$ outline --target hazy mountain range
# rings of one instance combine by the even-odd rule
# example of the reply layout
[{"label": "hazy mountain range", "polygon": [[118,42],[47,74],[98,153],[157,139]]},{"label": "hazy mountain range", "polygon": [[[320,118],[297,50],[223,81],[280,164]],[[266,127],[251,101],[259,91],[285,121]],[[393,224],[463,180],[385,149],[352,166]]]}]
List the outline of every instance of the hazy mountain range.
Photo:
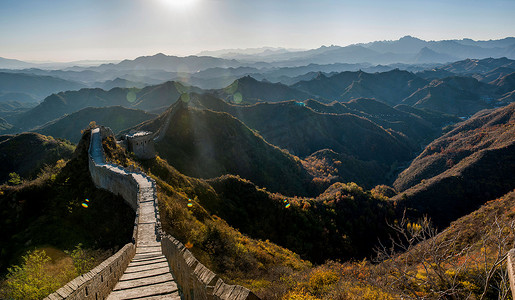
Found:
[{"label": "hazy mountain range", "polygon": [[323,46],[317,49],[305,50],[270,49],[268,48],[254,49],[250,52],[245,50],[233,49],[222,51],[207,51],[200,54],[230,59],[235,59],[243,61],[276,63],[290,65],[301,64],[306,61],[310,63],[320,63],[330,61],[334,63],[341,62],[349,63],[358,62],[380,63],[384,64],[395,63],[448,62],[468,58],[504,57],[515,58],[515,38],[511,37],[498,40],[476,41],[470,39],[433,41],[426,41],[406,35],[398,40],[390,41],[379,41],[362,44],[356,44],[343,47],[339,46]]},{"label": "hazy mountain range", "polygon": [[[24,102],[33,103],[34,99],[31,94],[41,95],[61,90],[78,89],[83,86],[78,83],[48,76],[28,75],[17,73],[0,73],[6,79],[0,87],[9,88],[0,98],[0,116],[10,125],[3,126],[10,132],[28,130],[84,108],[90,107],[121,106],[128,108],[139,109],[152,113],[160,113],[176,101],[184,93],[194,92],[211,94],[232,104],[246,105],[264,102],[278,102],[290,100],[301,102],[312,99],[327,104],[335,101],[343,103],[362,98],[374,99],[391,107],[402,106],[428,110],[463,117],[468,117],[481,110],[505,105],[515,100],[515,74],[514,61],[506,58],[499,59],[465,60],[415,73],[397,69],[384,72],[371,73],[360,71],[333,72],[328,74],[310,72],[291,85],[270,82],[264,79],[258,80],[248,75],[234,80],[224,88],[206,90],[174,81],[142,87],[145,84],[118,78],[104,84],[109,90],[97,88],[83,88],[79,90],[60,92],[50,95],[33,108]],[[372,116],[360,115],[389,128],[393,128]],[[382,112],[373,115],[388,115],[386,107],[376,108]]]},{"label": "hazy mountain range", "polygon": [[[69,246],[67,242],[90,241],[92,247],[112,248],[124,241],[113,228],[127,228],[128,240],[134,216],[109,205],[109,195],[95,188],[89,177],[87,152],[91,122],[110,127],[119,139],[132,130],[152,131],[157,157],[143,161],[117,144],[113,136],[102,143],[107,158],[125,166],[136,165],[156,179],[163,229],[184,243],[190,242],[197,257],[220,274],[245,285],[249,280],[270,290],[291,279],[341,276],[366,278],[367,282],[355,281],[341,290],[365,284],[367,291],[385,291],[384,280],[398,274],[392,265],[398,257],[406,267],[403,255],[410,255],[410,273],[419,280],[433,273],[420,273],[419,256],[430,269],[433,265],[413,247],[383,262],[368,263],[380,241],[388,243],[393,226],[407,216],[409,233],[429,232],[421,218],[427,215],[440,233],[428,242],[439,253],[442,238],[453,251],[465,246],[467,256],[486,254],[487,237],[485,220],[499,228],[513,224],[515,145],[515,81],[514,38],[486,41],[459,40],[425,41],[408,36],[396,41],[383,41],[344,47],[332,46],[309,50],[268,48],[234,49],[206,52],[198,56],[179,57],[160,54],[108,64],[50,69],[10,60],[0,61],[11,68],[0,71],[0,184],[0,215],[5,237],[0,252],[0,266],[3,270],[25,251],[41,245]],[[479,299],[475,265],[460,274],[460,289]],[[500,229],[503,240],[511,248],[512,233]],[[92,210],[82,210],[81,200],[90,198]],[[104,234],[87,229],[99,223]],[[335,279],[328,290],[341,283]],[[359,263],[336,262],[349,259]]]},{"label": "hazy mountain range", "polygon": [[343,47],[331,45],[309,50],[264,48],[248,49],[234,49],[202,52],[197,56],[188,56],[184,57],[170,56],[161,53],[150,56],[144,56],[131,60],[93,65],[95,61],[84,61],[66,64],[34,64],[10,59],[0,58],[0,70],[7,72],[21,72],[38,75],[47,75],[78,82],[90,87],[102,87],[104,81],[112,81],[118,78],[149,85],[174,80],[204,88],[222,88],[241,76],[251,75],[256,78],[289,84],[293,83],[289,78],[303,75],[309,72],[335,72],[363,70],[368,72],[383,71],[399,68],[414,71],[420,71],[439,64],[470,58],[479,59],[492,57],[497,58],[504,57],[515,60],[515,38],[511,37],[498,40],[482,41],[474,41],[469,39],[438,41],[425,41],[409,36],[393,41],[380,41],[364,44],[356,44]]}]

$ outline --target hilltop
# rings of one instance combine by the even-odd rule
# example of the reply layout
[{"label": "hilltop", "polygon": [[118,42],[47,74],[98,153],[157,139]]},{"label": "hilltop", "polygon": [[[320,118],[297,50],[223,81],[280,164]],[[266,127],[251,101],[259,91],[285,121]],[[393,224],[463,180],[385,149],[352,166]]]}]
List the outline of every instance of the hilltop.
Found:
[{"label": "hilltop", "polygon": [[[468,77],[448,77],[440,80],[434,80],[426,86],[418,90],[408,97],[403,100],[401,104],[406,104],[418,108],[425,108],[433,110],[461,116],[469,116],[483,109],[491,108],[493,100],[502,97],[502,93],[500,93],[498,87],[480,82],[474,78]],[[505,87],[508,91],[515,89],[515,85]]]},{"label": "hilltop", "polygon": [[[515,87],[511,69],[513,61],[505,59],[502,64],[496,61],[483,62],[490,67],[483,71],[498,72],[494,75],[486,73],[462,74],[460,78],[443,67],[434,71],[438,73],[444,72],[446,77],[433,79],[430,72],[416,74],[403,70],[395,69],[384,72],[370,73],[359,71],[349,71],[338,73],[313,72],[296,76],[299,81],[289,86],[278,82],[273,83],[266,80],[266,76],[288,77],[287,82],[294,79],[289,74],[298,74],[302,68],[270,68],[259,71],[243,68],[234,74],[246,74],[253,71],[252,76],[264,79],[259,81],[248,75],[235,80],[225,88],[209,91],[175,81],[171,81],[142,88],[114,88],[108,91],[96,88],[86,88],[76,91],[66,91],[50,95],[34,108],[13,111],[1,116],[18,131],[28,130],[87,107],[99,107],[119,105],[125,107],[160,113],[172,104],[184,93],[210,93],[231,103],[240,105],[264,102],[279,102],[288,100],[305,101],[312,99],[325,103],[334,101],[343,102],[363,98],[374,99],[389,106],[404,105],[467,117],[482,109],[496,107],[513,101],[513,94]],[[122,85],[134,85],[132,79],[139,83],[139,77],[130,77],[119,78],[105,84],[111,86],[116,82]],[[6,99],[27,100],[18,93],[7,93]],[[219,73],[216,68],[211,71],[205,70],[207,80]],[[192,83],[205,75],[195,73],[191,78]],[[176,74],[180,80],[186,80],[189,75]],[[492,81],[483,82],[481,76],[488,76]],[[306,70],[315,70],[318,65],[310,65]],[[501,65],[502,70],[492,69],[495,65]],[[20,76],[23,74],[5,73],[10,76]],[[329,69],[321,64],[318,68]],[[396,125],[386,125],[391,128]],[[150,82],[161,81],[157,79]]]},{"label": "hilltop", "polygon": [[[335,181],[328,173],[318,169],[315,165],[320,165],[311,154],[324,149],[330,149],[342,157],[345,163],[338,166],[327,165],[322,169],[337,168],[347,174],[346,179],[370,187],[379,184],[389,182],[388,174],[393,166],[411,159],[421,140],[429,137],[438,132],[437,127],[433,128],[417,117],[398,111],[387,118],[396,119],[391,122],[383,119],[378,115],[372,115],[362,112],[359,107],[348,109],[339,113],[328,113],[313,110],[310,106],[319,109],[323,106],[329,109],[334,106],[326,106],[318,102],[311,100],[305,103],[292,101],[273,103],[264,103],[246,106],[229,104],[218,98],[208,95],[189,94],[190,100],[189,104],[200,108],[229,113],[257,132],[267,141],[284,149],[291,153],[309,161],[305,166],[313,176],[320,178],[326,183]],[[351,172],[343,171],[343,168],[353,168],[350,166],[368,166],[375,171],[366,177],[366,172],[357,172],[362,175],[353,176]],[[402,132],[389,129],[388,125],[394,128]],[[410,135],[406,138],[403,128]],[[326,164],[329,160],[325,160],[322,164]],[[369,120],[380,121],[375,123]],[[388,114],[386,109],[383,113]],[[321,159],[319,154],[317,158]]]},{"label": "hilltop", "polygon": [[346,101],[356,98],[374,98],[389,104],[394,105],[399,104],[401,100],[407,97],[420,88],[424,87],[427,83],[427,81],[409,72],[396,69],[391,71],[379,73],[368,73],[360,71],[356,72],[344,72],[328,77],[322,75],[309,81],[301,81],[291,86],[296,89],[331,100]]},{"label": "hilltop", "polygon": [[[52,148],[45,149],[32,142],[23,143],[23,147],[15,151],[2,151],[10,154],[23,153],[24,149],[38,152],[32,157],[57,157],[58,161],[52,161],[36,179],[16,186],[0,185],[0,204],[3,208],[0,212],[0,237],[3,241],[0,246],[0,273],[4,273],[9,265],[19,262],[20,258],[27,250],[42,249],[50,249],[49,255],[61,258],[66,255],[61,251],[73,249],[80,242],[85,248],[109,250],[115,249],[130,241],[132,235],[134,212],[121,197],[96,188],[89,175],[87,150],[89,145],[89,130],[79,142],[70,160],[71,152],[56,154]],[[18,138],[41,139],[47,146],[58,143],[51,138],[34,133],[17,135]],[[87,205],[83,207],[84,199],[88,199]],[[8,162],[1,162],[4,166]]]},{"label": "hilltop", "polygon": [[[390,163],[396,160],[400,161],[408,159],[410,150],[403,138],[378,126],[367,119],[349,113],[339,114],[327,114],[315,112],[304,104],[292,101],[241,106],[231,105],[209,95],[190,94],[191,104],[217,111],[227,112],[240,120],[251,128],[257,130],[267,141],[301,157],[305,157],[321,149],[329,148],[335,151],[349,154],[363,160],[370,160],[374,159]],[[379,152],[379,144],[384,145]]]},{"label": "hilltop", "polygon": [[216,67],[234,67],[238,65],[238,61],[205,56],[194,56],[180,57],[168,55],[162,53],[158,53],[151,56],[142,56],[132,60],[124,60],[118,63],[103,64],[97,67],[90,67],[89,70],[103,72],[101,71],[114,70],[163,70],[171,72],[177,72],[179,71],[192,73],[209,68]]},{"label": "hilltop", "polygon": [[82,109],[69,115],[66,115],[56,120],[47,123],[32,130],[45,135],[66,139],[76,144],[81,138],[81,130],[89,125],[93,121],[111,128],[116,133],[155,117],[156,115],[145,112],[141,110],[125,108],[121,106],[111,106],[98,108],[90,107]]},{"label": "hilltop", "polygon": [[422,71],[416,73],[416,75],[429,80],[438,79],[442,79],[448,77],[453,77],[457,76],[466,77],[471,77],[485,83],[491,83],[505,76],[515,72],[515,61],[502,56],[501,58],[467,59],[458,61]]},{"label": "hilltop", "polygon": [[30,179],[35,177],[46,165],[54,165],[58,160],[71,158],[74,148],[69,142],[51,137],[35,133],[23,133],[15,135],[6,135],[0,136],[0,162],[2,166],[0,173],[0,183],[6,182],[9,178],[9,174],[13,172],[18,174],[23,178]]},{"label": "hilltop", "polygon": [[392,107],[375,99],[365,98],[359,98],[344,102],[333,102],[329,105],[325,105],[312,100],[306,101],[306,106],[317,112],[335,114],[343,114],[348,113],[363,117],[377,124],[386,129],[390,129],[401,133],[409,138],[411,143],[418,144],[426,142],[441,134],[441,130],[443,126],[459,122],[459,118],[433,111],[423,110],[407,106],[399,105]]},{"label": "hilltop", "polygon": [[[180,171],[189,176],[204,178],[209,178],[227,174],[236,174],[272,191],[288,194],[305,195],[310,193],[310,184],[311,178],[301,164],[300,159],[270,144],[240,121],[228,114],[192,108],[182,101],[178,101],[159,117],[139,125],[135,129],[155,132],[164,131],[162,139],[156,143],[155,147],[159,155]],[[165,122],[167,118],[171,118],[169,123]]]},{"label": "hilltop", "polygon": [[445,70],[457,74],[487,74],[499,68],[514,69],[515,71],[515,61],[511,59],[505,57],[497,58],[491,58],[477,59],[473,59],[469,58],[467,59],[454,62],[438,68],[436,69]]},{"label": "hilltop", "polygon": [[429,144],[419,156],[412,162],[410,166],[399,175],[393,185],[401,192],[394,198],[400,205],[415,208],[420,214],[428,214],[438,226],[445,226],[455,219],[475,209],[489,199],[498,197],[512,189],[515,181],[513,166],[515,162],[515,103],[495,110],[482,111],[466,121],[458,124],[448,133]]},{"label": "hilltop", "polygon": [[[310,80],[298,82],[291,87],[322,98],[343,102],[358,98],[373,98],[392,106],[401,105],[407,105],[419,108],[424,108],[443,113],[464,116],[469,116],[485,108],[490,108],[510,102],[509,95],[515,88],[514,82],[512,78],[514,70],[510,72],[498,73],[496,79],[490,82],[482,82],[468,74],[458,75],[443,68],[416,74],[407,71],[395,70],[380,73],[352,72],[343,72],[328,76],[321,74]],[[443,73],[436,78],[431,76]],[[431,81],[423,78],[433,79]]]},{"label": "hilltop", "polygon": [[338,153],[330,149],[323,149],[313,153],[302,160],[303,165],[314,178],[314,181],[321,181],[325,187],[337,182],[354,182],[366,188],[370,188],[390,180],[389,168],[385,168],[385,166],[377,161],[365,161],[357,159],[353,156],[342,153]]},{"label": "hilltop", "polygon": [[78,82],[47,76],[19,73],[12,73],[0,72],[0,95],[10,95],[8,100],[13,100],[23,102],[29,101],[30,102],[36,102],[48,96],[53,93],[65,90],[77,90],[86,86]]},{"label": "hilltop", "polygon": [[0,134],[8,133],[13,129],[13,125],[9,124],[5,119],[1,118],[0,119]]},{"label": "hilltop", "polygon": [[393,218],[391,206],[383,197],[365,190],[353,183],[336,183],[332,185],[316,198],[308,198],[288,197],[278,194],[274,194],[258,188],[253,183],[234,176],[224,176],[207,181],[219,195],[218,199],[210,201],[199,201],[211,213],[221,217],[231,225],[254,238],[268,239],[299,254],[303,258],[315,263],[320,263],[330,259],[339,259],[362,258],[372,254],[371,250],[378,240],[387,237],[388,228],[384,226],[387,219]]},{"label": "hilltop", "polygon": [[214,93],[228,102],[239,104],[253,104],[259,102],[278,102],[288,100],[293,100],[302,101],[307,99],[314,98],[311,94],[291,88],[281,83],[273,83],[265,81],[258,81],[250,76],[246,76],[235,80],[232,84],[221,90],[216,91]]},{"label": "hilltop", "polygon": [[[397,229],[392,238],[398,242],[401,249],[379,248],[380,254],[371,261],[365,260],[354,262],[338,262],[330,261],[303,271],[291,272],[284,280],[275,281],[267,288],[271,292],[282,291],[287,297],[333,299],[343,298],[348,299],[407,299],[421,297],[436,299],[444,295],[453,296],[459,299],[470,297],[492,299],[509,295],[510,289],[507,283],[509,279],[505,271],[505,256],[512,246],[514,235],[513,227],[514,215],[511,208],[515,205],[515,192],[511,191],[499,198],[491,200],[477,210],[458,219],[442,232],[435,231],[431,224],[431,220],[423,219],[409,221],[404,219],[392,224]],[[405,235],[409,240],[398,239],[398,235]],[[320,283],[320,278],[331,279]]]},{"label": "hilltop", "polygon": [[28,111],[18,115],[12,124],[25,130],[30,129],[61,117],[87,107],[123,106],[129,108],[141,109],[147,111],[164,109],[176,101],[182,93],[189,91],[199,91],[199,89],[171,81],[158,85],[152,86],[148,86],[142,89],[132,88],[115,88],[108,91],[100,89],[82,89],[78,91],[69,91],[53,94],[44,99],[39,105]]}]

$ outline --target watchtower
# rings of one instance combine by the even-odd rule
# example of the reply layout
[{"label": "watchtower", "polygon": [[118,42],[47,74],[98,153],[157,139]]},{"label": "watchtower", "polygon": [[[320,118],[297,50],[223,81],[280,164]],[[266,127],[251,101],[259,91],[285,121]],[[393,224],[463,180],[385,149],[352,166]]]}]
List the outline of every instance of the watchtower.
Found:
[{"label": "watchtower", "polygon": [[143,159],[151,159],[156,156],[152,134],[151,132],[145,131],[141,131],[133,133],[126,135],[127,144],[128,150],[134,153],[138,158]]}]

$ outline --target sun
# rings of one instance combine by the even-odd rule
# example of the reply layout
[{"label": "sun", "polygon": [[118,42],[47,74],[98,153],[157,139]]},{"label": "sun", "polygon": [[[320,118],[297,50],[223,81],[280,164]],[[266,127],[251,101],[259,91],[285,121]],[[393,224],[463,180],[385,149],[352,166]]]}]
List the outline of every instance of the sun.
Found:
[{"label": "sun", "polygon": [[198,1],[199,0],[160,0],[160,2],[164,4],[170,8],[175,9],[188,9],[194,6]]}]

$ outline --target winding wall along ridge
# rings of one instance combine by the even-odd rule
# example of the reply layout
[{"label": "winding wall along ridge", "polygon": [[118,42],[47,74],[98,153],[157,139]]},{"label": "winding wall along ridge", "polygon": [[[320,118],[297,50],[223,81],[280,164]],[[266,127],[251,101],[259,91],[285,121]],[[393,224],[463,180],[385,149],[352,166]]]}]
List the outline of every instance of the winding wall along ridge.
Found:
[{"label": "winding wall along ridge", "polygon": [[[153,298],[157,297],[161,299],[178,299],[180,293],[182,299],[260,299],[245,287],[234,285],[228,285],[214,273],[201,264],[184,245],[174,238],[161,231],[160,220],[158,208],[155,181],[139,170],[128,170],[117,165],[106,163],[101,144],[102,138],[113,134],[110,129],[102,127],[91,130],[91,137],[89,149],[89,168],[92,179],[96,186],[122,196],[125,200],[136,212],[136,220],[134,225],[133,242],[126,245],[120,250],[91,271],[76,278],[60,289],[46,298],[51,300],[64,299],[118,299],[140,297],[144,289],[157,293]],[[134,278],[123,279],[129,275],[126,269],[140,270],[143,261],[154,260],[158,263],[163,254],[166,259],[168,266],[176,277],[168,276],[166,280],[152,287],[153,283],[142,285],[139,290],[126,285]],[[160,293],[159,288],[166,292]]]}]

